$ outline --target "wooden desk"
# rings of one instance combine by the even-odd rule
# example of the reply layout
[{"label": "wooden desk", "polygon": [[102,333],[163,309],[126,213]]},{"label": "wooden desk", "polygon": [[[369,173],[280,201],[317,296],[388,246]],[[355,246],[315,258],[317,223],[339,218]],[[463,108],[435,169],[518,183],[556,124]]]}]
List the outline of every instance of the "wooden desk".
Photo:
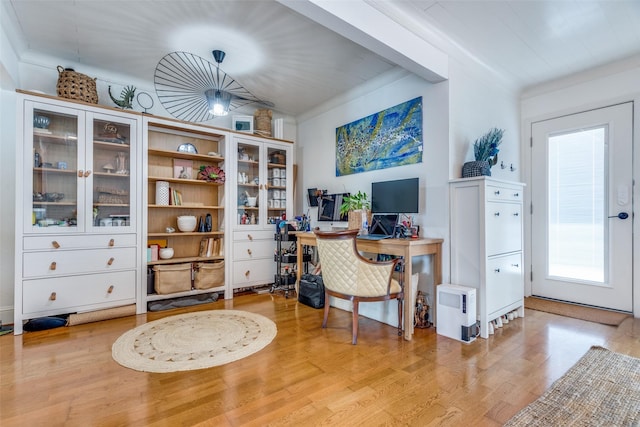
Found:
[{"label": "wooden desk", "polygon": [[[404,306],[404,338],[411,341],[414,329],[413,321],[415,306],[415,297],[412,292],[411,280],[412,272],[411,259],[416,256],[432,255],[434,283],[434,293],[435,286],[442,283],[442,247],[443,239],[427,238],[420,238],[416,239],[394,239],[372,240],[357,239],[357,250],[364,252],[401,256],[405,259],[404,286],[405,301]],[[316,246],[316,238],[314,232],[297,233],[297,253],[301,255],[303,245]],[[302,270],[302,257],[297,256],[297,278],[299,283]],[[433,306],[430,313],[434,313]],[[434,296],[431,301],[436,301]]]}]

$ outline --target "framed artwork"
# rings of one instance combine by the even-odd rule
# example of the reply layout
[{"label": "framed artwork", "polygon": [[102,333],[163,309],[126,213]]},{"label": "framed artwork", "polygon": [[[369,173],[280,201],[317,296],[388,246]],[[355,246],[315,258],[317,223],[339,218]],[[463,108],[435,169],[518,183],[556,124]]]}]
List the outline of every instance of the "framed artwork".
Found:
[{"label": "framed artwork", "polygon": [[173,159],[173,165],[174,173],[172,177],[182,179],[193,179],[193,160],[177,159]]},{"label": "framed artwork", "polygon": [[232,116],[232,130],[239,131],[249,133],[253,133],[253,123],[254,119],[253,116]]},{"label": "framed artwork", "polygon": [[423,120],[422,97],[418,97],[363,118],[336,128],[336,176],[341,176],[405,165],[421,163],[423,150]]}]

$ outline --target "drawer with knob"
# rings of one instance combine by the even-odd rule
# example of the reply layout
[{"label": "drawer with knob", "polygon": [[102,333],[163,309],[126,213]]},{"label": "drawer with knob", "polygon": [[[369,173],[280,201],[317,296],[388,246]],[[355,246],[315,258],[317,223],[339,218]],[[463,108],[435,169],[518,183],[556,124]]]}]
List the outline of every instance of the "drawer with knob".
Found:
[{"label": "drawer with knob", "polygon": [[88,249],[109,248],[128,247],[136,245],[136,238],[135,234],[107,234],[105,235],[80,235],[76,236],[68,235],[42,236],[29,236],[23,238],[23,250],[55,250],[78,249]]},{"label": "drawer with knob", "polygon": [[80,250],[33,252],[23,253],[23,277],[27,278],[59,276],[92,272],[96,273],[136,268],[136,248],[127,248]]},{"label": "drawer with knob", "polygon": [[134,302],[136,285],[135,271],[121,271],[111,273],[84,275],[28,280],[23,280],[22,306],[24,314],[33,315],[59,313],[104,308],[111,306],[123,305],[128,302]]},{"label": "drawer with knob", "polygon": [[232,275],[234,288],[242,287],[251,285],[260,284],[272,283],[275,272],[275,264],[272,257],[271,258],[246,261],[234,261]]},{"label": "drawer with knob", "polygon": [[521,187],[512,187],[505,185],[506,186],[487,185],[486,190],[487,200],[522,202],[523,200],[523,191]]}]

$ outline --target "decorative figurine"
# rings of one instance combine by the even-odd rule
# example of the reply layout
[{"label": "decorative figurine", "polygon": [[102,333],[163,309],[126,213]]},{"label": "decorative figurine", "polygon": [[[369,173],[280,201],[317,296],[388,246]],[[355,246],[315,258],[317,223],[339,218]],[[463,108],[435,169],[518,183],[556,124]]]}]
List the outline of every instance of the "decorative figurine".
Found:
[{"label": "decorative figurine", "polygon": [[121,93],[121,99],[115,99],[111,93],[111,86],[109,86],[108,89],[109,96],[116,105],[123,109],[133,109],[132,103],[135,93],[136,88],[132,86],[128,86],[123,89]]},{"label": "decorative figurine", "polygon": [[429,307],[427,304],[426,299],[422,291],[418,291],[416,299],[416,304],[414,318],[414,327],[419,328],[427,328],[431,326],[430,322],[428,320],[428,313]]}]

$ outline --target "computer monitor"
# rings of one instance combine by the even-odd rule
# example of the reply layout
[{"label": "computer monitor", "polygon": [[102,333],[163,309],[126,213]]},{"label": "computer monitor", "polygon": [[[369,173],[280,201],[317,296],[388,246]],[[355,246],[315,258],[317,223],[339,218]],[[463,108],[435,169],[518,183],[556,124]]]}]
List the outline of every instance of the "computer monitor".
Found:
[{"label": "computer monitor", "polygon": [[372,183],[371,192],[371,209],[373,213],[419,213],[419,178],[404,179],[391,181],[376,182]]}]

